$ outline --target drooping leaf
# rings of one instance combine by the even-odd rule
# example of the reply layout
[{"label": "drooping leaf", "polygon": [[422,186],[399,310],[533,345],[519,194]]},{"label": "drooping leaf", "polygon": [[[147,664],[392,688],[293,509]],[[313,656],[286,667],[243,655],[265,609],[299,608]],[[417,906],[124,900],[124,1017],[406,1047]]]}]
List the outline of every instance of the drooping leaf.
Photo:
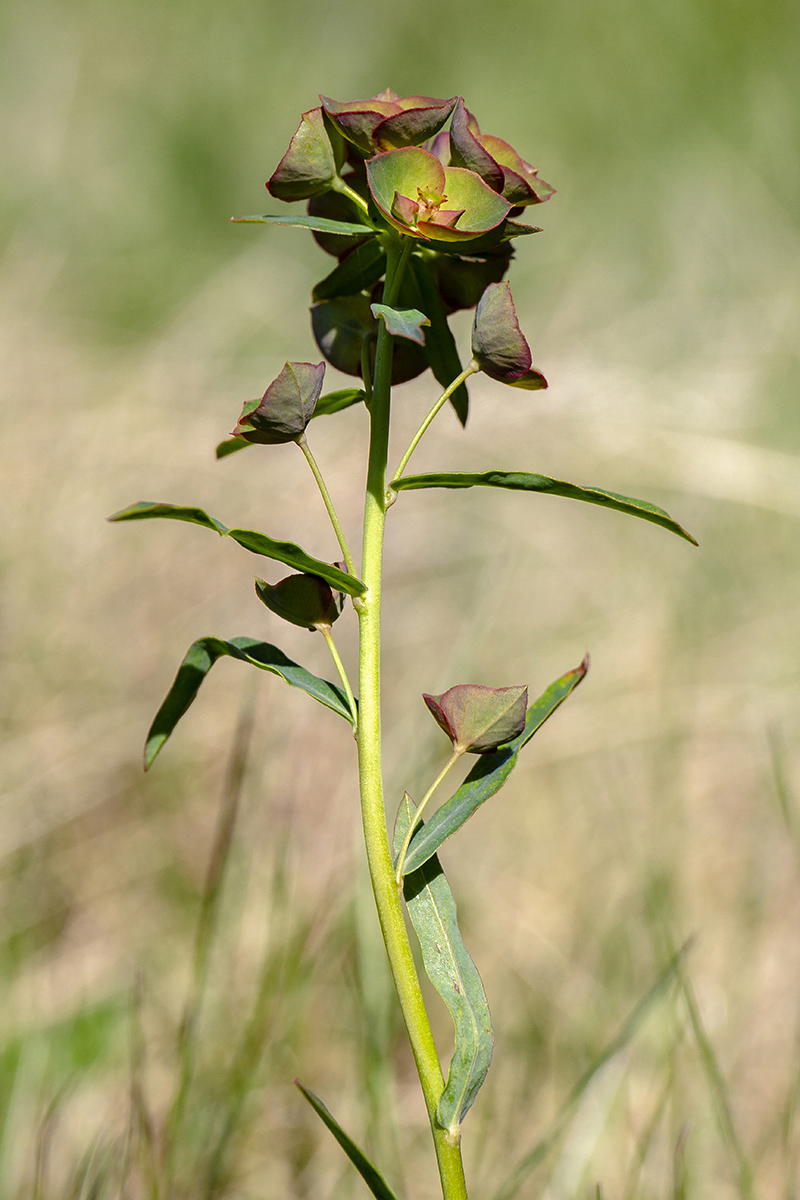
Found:
[{"label": "drooping leaf", "polygon": [[330,627],[342,613],[342,594],[333,590],[328,583],[317,575],[305,574],[293,574],[273,585],[261,579],[255,579],[256,594],[265,606],[283,619],[302,628],[312,630],[321,625]]},{"label": "drooping leaf", "polygon": [[277,445],[296,440],[305,430],[312,417],[322,389],[325,372],[325,363],[287,362],[278,376],[270,383],[261,399],[246,402],[236,426],[232,432],[234,436],[256,444]]},{"label": "drooping leaf", "polygon": [[232,223],[263,223],[273,225],[293,227],[326,233],[356,236],[375,233],[375,229],[370,226],[308,215],[296,216],[264,215],[254,215],[232,218]]},{"label": "drooping leaf", "polygon": [[479,754],[490,752],[518,736],[524,729],[527,704],[527,686],[496,688],[473,684],[455,685],[439,696],[423,694],[423,699],[437,722],[453,743],[454,749]]},{"label": "drooping leaf", "polygon": [[492,752],[482,755],[453,796],[434,813],[427,823],[416,831],[410,843],[404,866],[405,876],[421,867],[438,850],[440,846],[466,822],[483,803],[500,790],[516,764],[519,753],[544,723],[582,680],[588,669],[588,655],[579,667],[567,673],[551,685],[528,709],[524,730],[510,743]]},{"label": "drooping leaf", "polygon": [[401,310],[377,303],[370,305],[373,316],[377,319],[382,318],[390,334],[397,337],[401,337],[424,346],[426,338],[421,326],[430,326],[431,321],[424,313],[414,308]]},{"label": "drooping leaf", "polygon": [[400,491],[427,488],[463,488],[475,486],[497,487],[505,489],[544,493],[582,501],[632,515],[661,526],[695,545],[697,541],[662,509],[649,503],[594,487],[585,487],[538,474],[523,472],[490,471],[480,474],[452,473],[438,473],[404,477],[391,485]]},{"label": "drooping leaf", "polygon": [[330,128],[326,123],[321,108],[315,108],[303,114],[298,128],[291,140],[290,145],[267,184],[270,194],[276,198],[287,201],[306,199],[331,189],[345,158],[344,142],[338,131]]},{"label": "drooping leaf", "polygon": [[294,1080],[296,1086],[335,1138],[359,1173],[376,1200],[396,1200],[395,1196],[377,1169],[366,1157],[345,1132],[321,1100],[297,1080]]},{"label": "drooping leaf", "polygon": [[351,595],[361,595],[367,589],[361,581],[330,564],[312,557],[294,543],[276,541],[257,531],[227,527],[198,508],[154,502],[141,501],[108,517],[111,522],[159,518],[173,519],[200,525],[232,539],[251,552],[281,562],[302,572],[319,575],[335,588]]},{"label": "drooping leaf", "polygon": [[[419,290],[422,307],[430,319],[431,327],[426,337],[425,352],[433,375],[444,389],[463,371],[455,341],[442,304],[441,296],[426,261],[415,255],[411,260],[411,273]],[[466,385],[462,383],[449,400],[463,428],[466,424],[469,410],[469,397]]]},{"label": "drooping leaf", "polygon": [[488,284],[477,306],[472,331],[472,353],[481,370],[498,381],[530,390],[547,388],[545,377],[531,367],[532,359],[530,348],[520,329],[508,281]]},{"label": "drooping leaf", "polygon": [[216,448],[215,453],[216,459],[221,460],[246,448],[254,444],[238,437],[231,437],[219,443]]},{"label": "drooping leaf", "polygon": [[542,232],[541,228],[517,222],[506,218],[503,222],[487,233],[473,239],[466,243],[458,243],[441,241],[437,242],[436,249],[437,253],[444,254],[460,255],[464,254],[471,255],[481,253],[495,248],[504,243],[517,237]]},{"label": "drooping leaf", "polygon": [[371,238],[357,246],[343,258],[335,269],[312,289],[312,300],[316,302],[371,289],[384,274],[386,267],[386,254],[377,238]]},{"label": "drooping leaf", "polygon": [[237,659],[279,676],[292,686],[298,688],[351,723],[352,719],[346,695],[339,686],[321,679],[287,657],[277,647],[257,639],[242,637],[226,640],[213,637],[205,637],[193,643],[180,666],[177,675],[148,732],[144,755],[145,769],[149,768],[177,724],[192,704],[202,683],[213,665],[221,657],[226,656]]},{"label": "drooping leaf", "polygon": [[[411,921],[419,941],[426,973],[448,1008],[455,1026],[455,1045],[446,1085],[437,1107],[437,1121],[452,1134],[456,1135],[484,1080],[492,1058],[493,1040],[490,1015],[480,975],[464,944],[458,927],[456,905],[438,858],[434,855],[413,873],[405,873],[404,896]],[[406,792],[397,817],[394,836],[394,853],[399,853],[413,818],[413,807]]]}]

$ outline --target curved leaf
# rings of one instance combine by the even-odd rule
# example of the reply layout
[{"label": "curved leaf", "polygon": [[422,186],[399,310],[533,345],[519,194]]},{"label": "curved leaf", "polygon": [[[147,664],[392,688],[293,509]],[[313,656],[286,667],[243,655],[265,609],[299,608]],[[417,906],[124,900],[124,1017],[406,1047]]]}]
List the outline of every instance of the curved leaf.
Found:
[{"label": "curved leaf", "polygon": [[450,799],[436,811],[426,824],[417,830],[410,843],[403,872],[406,876],[426,863],[442,844],[466,822],[480,806],[502,787],[516,764],[519,752],[557,708],[583,679],[589,668],[588,655],[580,665],[557,680],[529,707],[523,732],[506,746],[482,756]]},{"label": "curved leaf", "polygon": [[242,546],[252,552],[286,564],[302,572],[318,575],[338,590],[353,595],[361,595],[367,589],[361,581],[330,564],[312,557],[294,543],[276,541],[257,531],[227,527],[200,508],[142,501],[109,517],[111,522],[156,518],[174,519],[196,524],[213,530],[222,536],[230,537]]},{"label": "curved leaf", "polygon": [[379,1172],[342,1128],[321,1100],[296,1079],[295,1085],[333,1135],[359,1173],[376,1200],[396,1200],[395,1196]]},{"label": "curved leaf", "polygon": [[326,233],[352,235],[375,234],[375,228],[362,224],[350,223],[306,214],[299,216],[255,215],[231,218],[232,223],[260,223],[301,228]]},{"label": "curved leaf", "polygon": [[287,657],[275,646],[257,639],[242,637],[226,640],[213,637],[205,637],[193,643],[182,662],[175,679],[151,726],[147,736],[144,755],[145,769],[149,768],[177,724],[192,704],[204,679],[218,658],[225,656],[235,658],[281,677],[291,686],[299,688],[352,724],[352,718],[346,695],[339,686],[319,678]]},{"label": "curved leaf", "polygon": [[424,347],[425,341],[425,334],[421,326],[430,326],[431,321],[424,313],[415,308],[403,309],[396,309],[376,302],[370,305],[373,316],[377,319],[382,317],[391,336],[406,338]]},{"label": "curved leaf", "polygon": [[[437,1120],[453,1136],[457,1135],[461,1122],[474,1101],[487,1073],[492,1058],[493,1040],[490,1015],[481,978],[463,942],[458,928],[456,904],[438,859],[435,855],[412,874],[405,874],[404,894],[410,918],[418,937],[426,973],[450,1011],[455,1027],[455,1045],[445,1088],[437,1106]],[[397,817],[394,836],[395,855],[402,845],[413,817],[412,804],[406,792]]]},{"label": "curved leaf", "polygon": [[585,487],[538,474],[522,472],[492,471],[479,474],[453,473],[438,473],[403,477],[390,485],[396,490],[410,490],[426,488],[462,488],[481,486],[545,493],[583,501],[632,515],[661,526],[695,545],[697,541],[662,509],[643,501],[593,487]]}]

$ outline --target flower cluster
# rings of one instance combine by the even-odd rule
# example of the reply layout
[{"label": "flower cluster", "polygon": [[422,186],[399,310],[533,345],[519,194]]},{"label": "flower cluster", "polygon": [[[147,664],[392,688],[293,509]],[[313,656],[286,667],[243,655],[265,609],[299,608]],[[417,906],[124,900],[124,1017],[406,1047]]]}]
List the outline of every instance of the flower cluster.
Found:
[{"label": "flower cluster", "polygon": [[[525,208],[548,200],[554,191],[507,141],[483,133],[461,98],[403,97],[388,89],[367,100],[339,101],[322,96],[320,106],[304,113],[287,150],[267,184],[270,195],[285,201],[307,200],[311,228],[320,247],[337,259],[337,265],[313,290],[312,329],[322,355],[339,370],[358,377],[373,360],[378,325],[371,306],[382,301],[386,265],[385,238],[393,233],[414,239],[414,251],[396,304],[400,308],[420,311],[430,319],[423,345],[396,337],[392,382],[405,382],[429,368],[444,387],[462,370],[447,319],[455,310],[475,308],[488,287],[502,282],[513,256],[512,239],[538,230],[514,220]],[[452,400],[460,419],[465,422],[468,399],[463,384]],[[485,353],[480,367],[495,378],[512,383],[504,366],[494,369]]]}]

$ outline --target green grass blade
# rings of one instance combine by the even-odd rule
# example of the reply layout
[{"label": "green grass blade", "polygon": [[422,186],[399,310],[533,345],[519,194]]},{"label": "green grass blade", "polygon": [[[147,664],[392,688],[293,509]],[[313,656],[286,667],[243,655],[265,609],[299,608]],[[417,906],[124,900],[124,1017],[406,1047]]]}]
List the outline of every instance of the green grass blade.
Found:
[{"label": "green grass blade", "polygon": [[148,732],[144,754],[145,770],[149,768],[178,723],[194,701],[201,685],[214,663],[221,657],[227,656],[250,664],[281,677],[291,686],[298,688],[351,723],[351,716],[346,695],[339,686],[319,678],[283,654],[277,647],[262,641],[246,637],[239,637],[229,641],[213,637],[205,637],[193,643],[180,666],[177,675]]},{"label": "green grass blade", "polygon": [[360,236],[366,234],[373,234],[377,231],[373,227],[356,223],[349,223],[328,218],[309,215],[293,216],[263,215],[252,215],[230,219],[235,223],[263,223],[273,225],[299,228],[321,232]]},{"label": "green grass blade", "polygon": [[318,302],[362,291],[369,291],[385,273],[386,265],[386,254],[377,238],[372,238],[353,248],[351,252],[323,279],[312,289],[312,301]]},{"label": "green grass blade", "polygon": [[538,474],[523,472],[490,471],[480,474],[454,473],[437,473],[403,477],[392,485],[397,490],[410,490],[424,488],[464,488],[480,486],[544,493],[582,501],[632,515],[661,526],[697,546],[696,540],[661,508],[643,501],[593,487],[585,487]]},{"label": "green grass blade", "polygon": [[[426,973],[448,1008],[455,1026],[455,1046],[446,1085],[437,1107],[437,1120],[455,1136],[465,1115],[474,1102],[491,1062],[493,1047],[491,1019],[481,978],[464,944],[458,927],[455,901],[439,861],[434,854],[418,871],[404,878],[404,896],[411,921],[419,941]],[[411,802],[406,793],[399,811],[394,832],[394,848],[396,854],[402,845],[413,817]]]},{"label": "green grass blade", "polygon": [[283,563],[299,571],[320,576],[336,589],[351,595],[361,595],[366,589],[361,581],[329,563],[311,557],[300,547],[293,543],[276,541],[257,531],[227,527],[200,508],[162,503],[141,501],[112,515],[108,520],[114,522],[158,518],[174,519],[199,525],[217,532],[221,536],[228,536],[249,551]]},{"label": "green grass blade", "polygon": [[579,666],[558,679],[529,707],[524,731],[511,742],[495,751],[479,756],[476,764],[450,799],[435,812],[426,825],[420,827],[412,838],[406,859],[404,872],[405,876],[422,866],[440,846],[466,822],[483,803],[500,790],[516,764],[519,752],[581,681],[588,671],[588,656]]},{"label": "green grass blade", "polygon": [[687,942],[674,954],[653,984],[631,1011],[614,1036],[592,1062],[569,1093],[550,1129],[521,1160],[506,1181],[495,1194],[492,1200],[513,1200],[530,1175],[545,1157],[564,1131],[577,1105],[596,1076],[609,1061],[628,1046],[648,1015],[667,992],[680,971],[691,943]]},{"label": "green grass blade", "polygon": [[321,1100],[297,1080],[294,1081],[296,1086],[332,1134],[363,1179],[373,1196],[378,1200],[396,1200],[396,1197],[377,1169],[345,1132]]}]

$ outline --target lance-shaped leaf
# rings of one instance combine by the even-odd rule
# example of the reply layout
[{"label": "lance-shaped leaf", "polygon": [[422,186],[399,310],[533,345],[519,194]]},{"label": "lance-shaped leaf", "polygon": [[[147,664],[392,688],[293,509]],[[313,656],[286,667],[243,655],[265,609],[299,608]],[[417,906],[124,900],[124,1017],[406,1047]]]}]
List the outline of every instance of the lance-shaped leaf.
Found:
[{"label": "lance-shaped leaf", "polygon": [[459,168],[444,168],[436,156],[418,147],[409,147],[376,155],[367,161],[366,170],[372,197],[386,219],[402,233],[437,241],[467,241],[494,229],[507,217],[511,206],[493,191],[475,173]]},{"label": "lance-shaped leaf", "polygon": [[495,136],[481,134],[477,122],[460,97],[455,108],[449,138],[450,161],[453,165],[467,168],[478,173],[492,189],[500,193],[516,207],[545,202],[556,190],[539,177],[537,171],[518,154],[510,144]]},{"label": "lance-shaped leaf", "polygon": [[344,162],[345,152],[343,140],[339,132],[326,124],[322,110],[318,107],[303,114],[298,129],[292,138],[288,149],[266,186],[273,197],[287,201],[307,199],[322,192],[330,190]]},{"label": "lance-shaped leaf", "polygon": [[377,303],[370,305],[373,316],[377,319],[382,318],[385,322],[387,329],[391,335],[409,340],[421,345],[425,345],[425,335],[421,326],[430,326],[431,321],[424,313],[414,308],[401,310]]},{"label": "lance-shaped leaf", "polygon": [[496,688],[473,684],[456,685],[440,695],[423,694],[423,699],[437,722],[451,740],[455,751],[483,754],[494,750],[518,736],[524,730],[527,705],[527,686]]},{"label": "lance-shaped leaf", "polygon": [[278,561],[303,572],[319,575],[335,588],[351,595],[362,595],[366,589],[363,583],[351,575],[328,563],[311,557],[300,547],[293,543],[276,541],[257,531],[227,527],[200,508],[142,501],[109,517],[111,522],[159,518],[174,519],[199,525],[231,538],[250,552]]},{"label": "lance-shaped leaf", "polygon": [[351,723],[352,717],[346,695],[340,687],[316,676],[287,657],[275,646],[253,638],[243,637],[225,640],[214,637],[205,637],[193,643],[182,662],[177,675],[148,732],[144,755],[145,770],[149,768],[177,724],[192,704],[202,683],[213,665],[220,657],[227,656],[247,663],[283,678],[289,685],[298,688]]},{"label": "lance-shaped leaf", "polygon": [[[456,905],[438,858],[434,855],[413,873],[405,873],[404,896],[411,921],[419,941],[426,973],[448,1008],[455,1026],[455,1045],[445,1088],[437,1106],[437,1120],[452,1136],[456,1135],[484,1080],[492,1058],[493,1040],[490,1015],[480,975],[464,944],[458,927]],[[394,853],[399,853],[415,812],[406,792],[397,817],[394,836]]]},{"label": "lance-shaped leaf", "polygon": [[488,285],[477,305],[472,334],[472,353],[482,371],[498,381],[529,390],[547,388],[547,381],[538,371],[531,369],[532,358],[530,348],[520,329],[509,284],[502,282]]},{"label": "lance-shaped leaf", "polygon": [[506,219],[492,230],[472,240],[467,244],[439,241],[436,246],[437,254],[458,255],[467,254],[472,255],[486,252],[517,237],[543,232],[541,228]]},{"label": "lance-shaped leaf", "polygon": [[335,234],[359,237],[366,235],[374,235],[376,231],[373,227],[362,224],[342,221],[310,215],[290,216],[271,215],[267,214],[231,218],[232,223],[260,223],[272,225],[300,228],[328,234]]},{"label": "lance-shaped leaf", "polygon": [[[325,415],[331,415],[363,401],[367,398],[365,392],[357,387],[338,390],[320,398],[312,415],[312,419]],[[223,459],[256,443],[247,441],[240,437],[231,437],[218,444],[215,453],[216,459]]]},{"label": "lance-shaped leaf", "polygon": [[403,477],[391,485],[397,490],[410,490],[428,488],[460,488],[483,486],[549,494],[582,501],[631,515],[661,526],[695,545],[697,541],[664,510],[646,502],[593,487],[585,487],[539,474],[523,472],[492,471],[480,474],[456,473],[427,474]]},{"label": "lance-shaped leaf", "polygon": [[589,660],[587,656],[579,667],[567,673],[551,685],[529,708],[524,729],[513,741],[499,749],[481,756],[460,787],[433,815],[427,823],[416,831],[410,843],[404,866],[406,876],[426,863],[439,847],[469,819],[479,807],[502,787],[516,764],[519,753],[538,730],[581,681],[588,670]]},{"label": "lance-shaped leaf", "polygon": [[[426,339],[425,352],[434,377],[445,389],[463,372],[454,338],[449,326],[439,290],[433,277],[428,263],[415,255],[411,260],[411,275],[417,285],[421,298],[420,303],[430,319],[431,327]],[[466,424],[469,411],[469,397],[466,385],[461,383],[449,400],[463,428]]]},{"label": "lance-shaped leaf", "polygon": [[[311,198],[307,206],[307,212],[310,217],[324,219],[346,224],[360,224],[364,219],[363,209],[344,193],[333,190]],[[325,252],[337,258],[341,258],[356,245],[367,239],[365,235],[345,235],[317,229],[313,231],[313,239]],[[342,175],[342,182],[363,199],[368,201],[369,193],[364,166],[360,164],[360,168]]]},{"label": "lance-shaped leaf", "polygon": [[321,1100],[312,1092],[301,1084],[299,1080],[295,1080],[295,1085],[299,1090],[335,1138],[359,1173],[376,1200],[396,1200],[395,1196],[377,1169],[345,1132]]},{"label": "lance-shaped leaf", "polygon": [[320,95],[323,107],[330,122],[365,155],[374,154],[376,150],[387,150],[411,145],[416,146],[430,138],[440,130],[452,111],[456,101],[456,97],[446,100],[423,96],[400,97],[389,88],[368,100],[339,102]]},{"label": "lance-shaped leaf", "polygon": [[363,291],[369,291],[382,277],[386,268],[386,254],[377,238],[371,238],[357,246],[343,258],[337,267],[312,289],[312,301],[318,302]]},{"label": "lance-shaped leaf", "polygon": [[288,443],[297,439],[305,430],[312,417],[322,389],[325,371],[325,363],[287,362],[275,380],[269,385],[261,399],[246,402],[232,435],[254,443],[271,445]]},{"label": "lance-shaped leaf", "polygon": [[335,592],[326,581],[316,575],[296,574],[287,577],[273,585],[259,579],[254,580],[257,596],[265,606],[286,621],[312,631],[322,625],[329,627],[337,620],[342,611],[343,597],[340,592]]}]

